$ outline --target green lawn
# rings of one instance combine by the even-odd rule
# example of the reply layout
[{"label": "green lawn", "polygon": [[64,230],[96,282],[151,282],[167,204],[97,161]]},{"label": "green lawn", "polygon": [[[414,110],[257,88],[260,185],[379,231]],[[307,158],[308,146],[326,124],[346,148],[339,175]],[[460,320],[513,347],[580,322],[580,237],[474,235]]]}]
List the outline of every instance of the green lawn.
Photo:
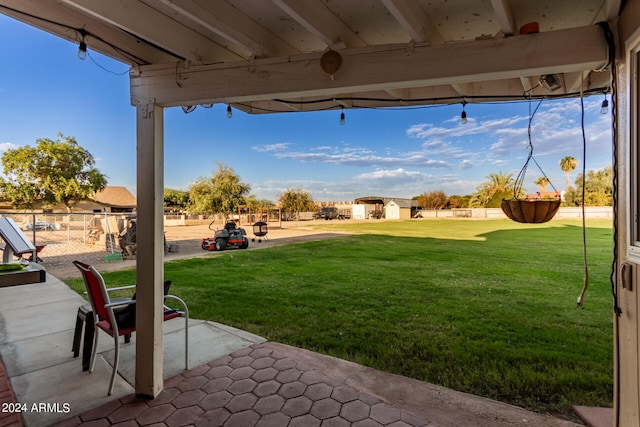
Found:
[{"label": "green lawn", "polygon": [[[329,221],[323,229],[355,232],[354,236],[280,246],[254,251],[228,251],[203,258],[166,262],[165,278],[173,280],[172,292],[187,300],[193,318],[210,319],[255,333],[268,339],[346,359],[372,367],[540,411],[568,413],[572,405],[612,406],[612,304],[609,278],[612,253],[611,221],[588,221],[589,287],[582,310],[575,305],[584,281],[581,222],[556,220],[542,225],[524,225],[504,220],[426,220],[367,222],[352,224]],[[104,273],[107,283],[114,286],[134,283],[135,270]],[[69,281],[76,290],[82,287],[80,280]]]}]

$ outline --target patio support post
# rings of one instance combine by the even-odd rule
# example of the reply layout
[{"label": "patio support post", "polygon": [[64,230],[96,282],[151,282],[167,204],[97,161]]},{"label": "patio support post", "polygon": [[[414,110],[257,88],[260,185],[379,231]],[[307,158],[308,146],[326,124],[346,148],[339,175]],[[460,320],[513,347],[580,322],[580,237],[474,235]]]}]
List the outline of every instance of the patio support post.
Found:
[{"label": "patio support post", "polygon": [[137,259],[136,349],[135,394],[140,397],[153,398],[159,394],[163,387],[163,335],[162,330],[163,298],[163,259],[164,255],[163,228],[164,155],[163,120],[163,109],[155,103],[154,99],[140,101],[136,106],[137,112],[137,245],[136,255]]}]

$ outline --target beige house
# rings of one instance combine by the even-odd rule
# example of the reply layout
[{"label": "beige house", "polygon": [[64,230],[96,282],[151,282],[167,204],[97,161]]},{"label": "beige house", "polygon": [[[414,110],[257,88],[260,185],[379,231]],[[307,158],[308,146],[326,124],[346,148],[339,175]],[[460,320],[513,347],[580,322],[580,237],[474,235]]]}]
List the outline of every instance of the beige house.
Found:
[{"label": "beige house", "polygon": [[382,218],[389,219],[411,219],[417,210],[418,205],[416,200],[401,198],[395,198],[375,196],[366,196],[355,199],[353,204],[354,218],[357,219]]},{"label": "beige house", "polygon": [[[103,190],[94,194],[94,196],[77,202],[72,208],[72,212],[115,213],[120,213],[133,212],[136,207],[136,198],[126,187],[118,186],[106,186]],[[67,213],[67,209],[65,205],[45,206],[39,202],[34,205],[31,209],[13,209],[10,203],[4,202],[0,202],[0,210],[41,213]]]},{"label": "beige house", "polygon": [[410,219],[413,217],[413,213],[417,210],[417,202],[412,200],[404,199],[392,199],[385,204],[385,219]]},{"label": "beige house", "polygon": [[102,191],[98,192],[92,197],[77,204],[78,210],[83,207],[86,202],[87,207],[92,207],[92,212],[97,212],[97,209],[102,209],[101,212],[121,213],[126,212],[132,212],[135,210],[137,202],[136,198],[126,187],[120,186],[106,186]]}]

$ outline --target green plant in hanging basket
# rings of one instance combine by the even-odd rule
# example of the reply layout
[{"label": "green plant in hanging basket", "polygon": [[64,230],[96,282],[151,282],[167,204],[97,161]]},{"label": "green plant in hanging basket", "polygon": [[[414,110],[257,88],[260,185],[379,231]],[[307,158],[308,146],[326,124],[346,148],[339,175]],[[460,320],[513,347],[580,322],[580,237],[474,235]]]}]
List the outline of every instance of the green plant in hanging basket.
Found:
[{"label": "green plant in hanging basket", "polygon": [[[553,218],[559,209],[561,202],[560,197],[556,198],[548,198],[532,200],[526,199],[520,199],[516,196],[523,193],[522,187],[529,162],[533,160],[546,179],[546,175],[537,162],[533,157],[533,147],[531,137],[531,124],[534,116],[542,101],[541,99],[532,114],[531,111],[531,105],[528,127],[529,153],[528,157],[523,167],[517,177],[514,184],[514,195],[513,199],[503,199],[501,203],[501,208],[507,217],[514,221],[522,223],[542,223],[547,222]],[[547,179],[558,195],[559,194],[548,178]]]}]

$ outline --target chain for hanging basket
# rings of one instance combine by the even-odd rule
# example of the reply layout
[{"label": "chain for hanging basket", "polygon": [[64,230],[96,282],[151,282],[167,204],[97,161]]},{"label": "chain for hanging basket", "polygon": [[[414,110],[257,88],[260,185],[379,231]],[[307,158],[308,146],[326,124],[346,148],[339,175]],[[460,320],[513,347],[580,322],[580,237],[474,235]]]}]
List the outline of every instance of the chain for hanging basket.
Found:
[{"label": "chain for hanging basket", "polygon": [[548,200],[535,200],[519,199],[518,197],[523,191],[523,186],[526,173],[529,163],[532,159],[557,195],[559,193],[533,156],[533,147],[531,134],[532,122],[535,115],[542,102],[542,98],[536,106],[532,113],[530,101],[529,106],[528,137],[529,149],[529,153],[526,161],[518,175],[514,183],[513,198],[508,200],[504,199],[501,204],[501,208],[508,218],[514,221],[524,223],[542,223],[551,220],[559,208],[561,202],[560,197]]}]

